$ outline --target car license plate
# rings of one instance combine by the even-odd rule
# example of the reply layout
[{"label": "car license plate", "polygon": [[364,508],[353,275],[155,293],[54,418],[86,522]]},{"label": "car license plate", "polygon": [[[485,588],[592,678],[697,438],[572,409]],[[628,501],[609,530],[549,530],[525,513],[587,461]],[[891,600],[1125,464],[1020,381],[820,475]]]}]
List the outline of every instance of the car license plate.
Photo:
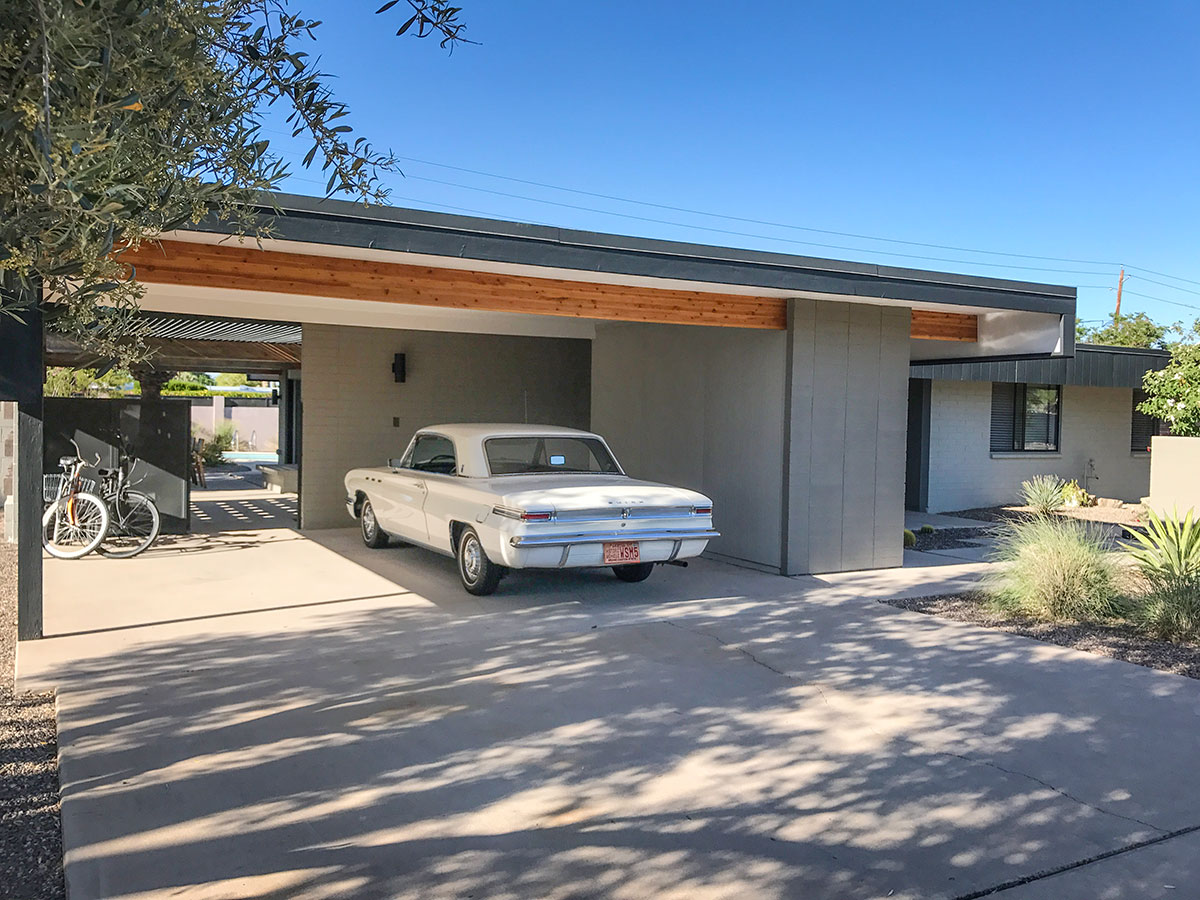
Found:
[{"label": "car license plate", "polygon": [[620,565],[640,562],[640,547],[637,541],[629,541],[627,542],[612,542],[603,544],[603,561],[605,565]]}]

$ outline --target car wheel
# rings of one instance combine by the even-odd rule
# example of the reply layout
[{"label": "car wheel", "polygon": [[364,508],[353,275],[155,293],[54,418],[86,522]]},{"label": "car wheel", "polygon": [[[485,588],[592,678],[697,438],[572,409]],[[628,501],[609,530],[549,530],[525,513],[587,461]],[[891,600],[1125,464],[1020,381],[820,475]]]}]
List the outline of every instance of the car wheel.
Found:
[{"label": "car wheel", "polygon": [[360,513],[360,521],[362,537],[366,546],[375,549],[382,548],[388,544],[388,534],[380,527],[369,499],[364,499]]},{"label": "car wheel", "polygon": [[475,530],[469,527],[464,529],[459,538],[456,555],[460,577],[464,588],[473,595],[482,596],[492,594],[496,589],[502,574],[502,568],[489,560]]},{"label": "car wheel", "polygon": [[653,563],[637,563],[628,565],[614,566],[613,569],[615,575],[624,582],[633,583],[644,581],[649,577],[653,570]]}]

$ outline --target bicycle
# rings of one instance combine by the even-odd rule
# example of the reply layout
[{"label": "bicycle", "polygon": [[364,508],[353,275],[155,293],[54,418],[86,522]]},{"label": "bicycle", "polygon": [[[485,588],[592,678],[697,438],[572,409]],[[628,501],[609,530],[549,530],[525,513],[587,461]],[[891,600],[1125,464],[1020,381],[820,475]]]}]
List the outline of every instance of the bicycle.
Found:
[{"label": "bicycle", "polygon": [[98,469],[101,482],[100,495],[108,506],[110,518],[107,534],[96,549],[101,555],[111,558],[129,558],[137,555],[152,545],[159,535],[161,520],[156,504],[148,495],[130,489],[130,476],[138,461],[122,452],[116,469]]},{"label": "bicycle", "polygon": [[42,545],[52,556],[63,559],[77,559],[96,549],[107,534],[110,518],[108,506],[94,491],[96,484],[94,480],[81,478],[81,472],[86,463],[81,457],[78,445],[72,440],[75,456],[62,456],[59,462],[64,474],[48,474],[43,476],[43,499],[48,504],[42,519]]}]

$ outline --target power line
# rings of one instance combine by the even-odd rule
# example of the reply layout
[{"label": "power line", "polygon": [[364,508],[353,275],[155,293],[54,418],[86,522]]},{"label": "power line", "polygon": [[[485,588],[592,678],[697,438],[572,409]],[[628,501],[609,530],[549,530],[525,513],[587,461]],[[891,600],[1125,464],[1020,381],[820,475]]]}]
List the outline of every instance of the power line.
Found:
[{"label": "power line", "polygon": [[1180,302],[1150,295],[1149,295],[1127,289],[1124,292],[1129,295],[1137,296],[1142,298],[1177,306],[1193,310],[1200,311],[1200,306]]},{"label": "power line", "polygon": [[[507,198],[638,221],[696,230],[730,236],[786,243],[792,245],[837,250],[852,253],[868,253],[915,260],[948,263],[967,266],[984,266],[1003,269],[1063,274],[1090,275],[1105,275],[1110,273],[1101,271],[1066,269],[1038,266],[1028,266],[1005,263],[957,259],[817,242],[749,232],[738,231],[631,214],[528,196],[421,176],[404,176],[409,180],[474,191]],[[297,179],[318,183],[309,179]]]},{"label": "power line", "polygon": [[397,156],[396,159],[533,186],[619,202],[726,220],[856,239],[891,243],[943,250],[1074,264],[1099,265],[1119,265],[1109,261],[1087,260],[1005,252],[867,235],[709,212],[666,204],[662,204],[544,183],[405,156]]},{"label": "power line", "polygon": [[[875,236],[717,213],[567,187],[407,156],[395,156],[396,159],[479,176],[600,199],[712,218],[848,238],[957,252],[1070,264],[1118,266],[1117,262],[1016,253]],[[504,197],[634,220],[742,237],[860,253],[869,252],[903,258],[1065,274],[1110,274],[1057,268],[1013,265],[900,253],[816,242],[810,242],[671,221],[564,203],[420,176],[403,176],[404,177],[459,189],[472,190]],[[1126,265],[1129,269],[1200,286],[1199,281],[1134,265]],[[1192,291],[1178,286],[1143,278],[1152,284],[1200,295],[1200,291]],[[266,132],[292,137],[289,133],[263,128]],[[324,185],[316,180],[290,176],[302,181]],[[425,203],[431,201],[409,198],[407,202]],[[448,209],[464,209],[444,204],[433,204]],[[480,215],[496,215],[485,211],[472,211]],[[1079,287],[1109,287],[1088,285]],[[1189,308],[1187,304],[1177,304]]]}]

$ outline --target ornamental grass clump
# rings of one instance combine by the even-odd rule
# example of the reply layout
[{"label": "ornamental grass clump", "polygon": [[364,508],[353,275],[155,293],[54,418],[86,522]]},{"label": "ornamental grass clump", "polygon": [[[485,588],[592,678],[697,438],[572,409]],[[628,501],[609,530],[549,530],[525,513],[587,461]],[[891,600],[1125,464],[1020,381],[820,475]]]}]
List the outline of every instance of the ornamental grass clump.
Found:
[{"label": "ornamental grass clump", "polygon": [[1145,581],[1146,589],[1133,616],[1141,625],[1158,636],[1167,639],[1194,639],[1200,637],[1200,523],[1190,510],[1182,521],[1177,514],[1169,518],[1161,518],[1152,510],[1146,510],[1146,533],[1126,527],[1134,542],[1127,546]]},{"label": "ornamental grass clump", "polygon": [[1121,616],[1127,611],[1127,603],[1119,588],[1120,569],[1117,560],[1106,550],[1103,532],[1077,520],[1055,517],[1036,516],[1007,522],[1000,530],[993,559],[1002,564],[984,581],[984,588],[994,608],[1001,612],[1054,621],[1096,621]]},{"label": "ornamental grass clump", "polygon": [[1037,515],[1048,516],[1064,504],[1064,482],[1059,477],[1052,475],[1038,475],[1022,483],[1021,488],[1024,505],[1028,507]]}]

